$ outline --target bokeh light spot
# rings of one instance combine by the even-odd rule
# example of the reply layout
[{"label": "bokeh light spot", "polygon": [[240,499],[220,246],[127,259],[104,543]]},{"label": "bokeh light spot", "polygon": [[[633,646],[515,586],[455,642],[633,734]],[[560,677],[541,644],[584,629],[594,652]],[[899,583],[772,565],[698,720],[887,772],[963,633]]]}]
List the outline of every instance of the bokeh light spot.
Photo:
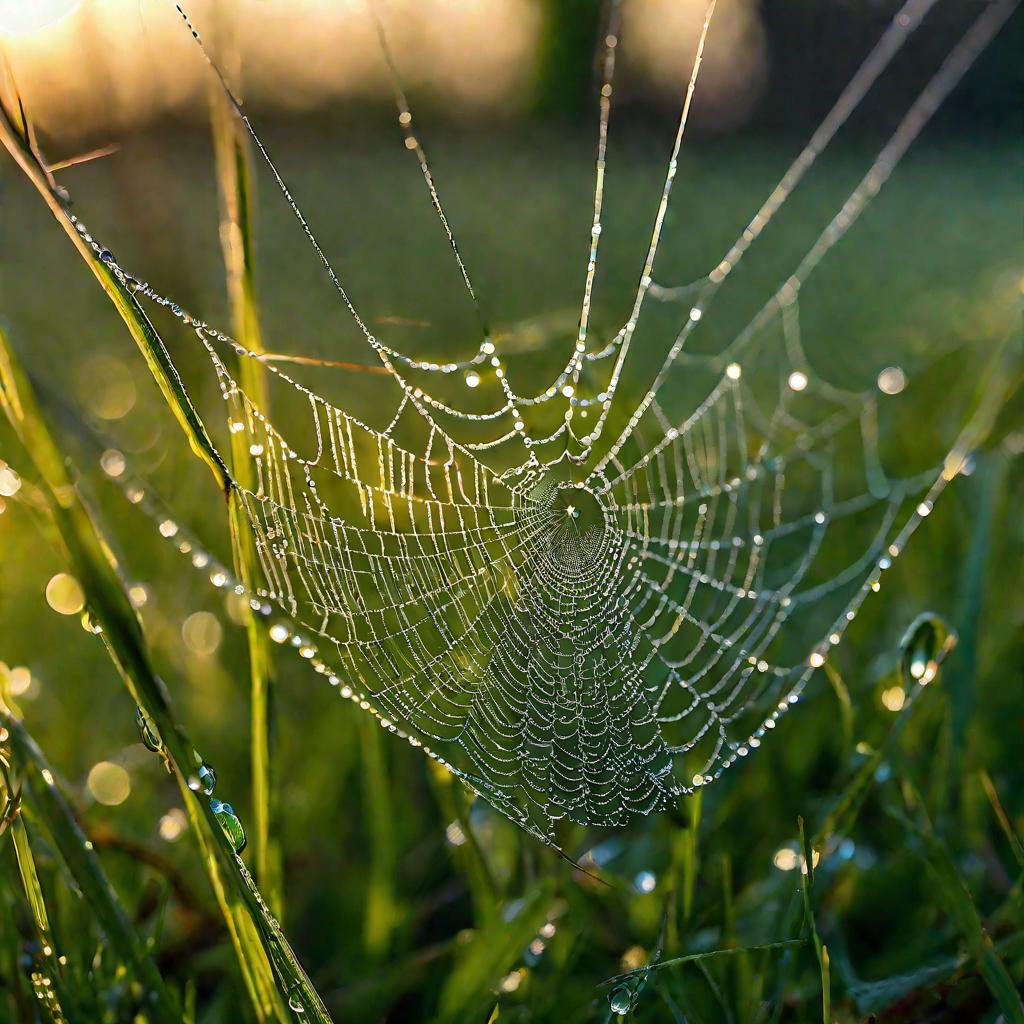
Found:
[{"label": "bokeh light spot", "polygon": [[87,786],[92,796],[98,803],[108,806],[117,806],[124,802],[130,793],[131,787],[127,771],[121,766],[109,761],[102,761],[94,765],[87,776]]},{"label": "bokeh light spot", "polygon": [[66,573],[58,573],[51,578],[47,584],[45,591],[46,600],[49,606],[56,612],[63,615],[77,615],[83,610],[85,602],[83,590],[75,577]]},{"label": "bokeh light spot", "polygon": [[135,383],[130,370],[123,362],[110,356],[100,355],[91,358],[82,366],[78,376],[78,389],[81,397],[95,415],[105,420],[117,420],[128,414],[135,405],[137,394]]},{"label": "bokeh light spot", "polygon": [[222,638],[222,627],[216,616],[209,612],[201,611],[192,614],[185,621],[182,627],[182,635],[185,645],[192,653],[206,657],[213,655],[219,646]]}]

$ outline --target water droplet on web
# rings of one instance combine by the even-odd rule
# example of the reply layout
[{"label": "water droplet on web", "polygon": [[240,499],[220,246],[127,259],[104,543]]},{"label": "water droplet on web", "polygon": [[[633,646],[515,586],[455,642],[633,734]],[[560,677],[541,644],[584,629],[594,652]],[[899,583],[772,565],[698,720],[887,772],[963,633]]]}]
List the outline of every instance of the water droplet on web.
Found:
[{"label": "water droplet on web", "polygon": [[235,853],[240,854],[245,848],[247,841],[246,835],[240,819],[230,804],[216,800],[212,800],[210,805]]},{"label": "water droplet on web", "polygon": [[139,730],[141,740],[145,747],[156,754],[162,750],[162,742],[158,732],[142,707],[138,705],[136,713],[136,723]]},{"label": "water droplet on web", "polygon": [[628,986],[623,985],[613,990],[609,995],[608,999],[610,1008],[612,1012],[621,1016],[625,1016],[633,1008],[633,994],[631,990]]}]

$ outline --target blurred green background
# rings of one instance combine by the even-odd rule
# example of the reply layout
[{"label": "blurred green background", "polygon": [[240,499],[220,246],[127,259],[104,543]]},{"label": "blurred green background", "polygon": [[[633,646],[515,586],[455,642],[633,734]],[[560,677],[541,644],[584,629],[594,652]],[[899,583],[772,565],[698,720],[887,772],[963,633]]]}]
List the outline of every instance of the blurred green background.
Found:
[{"label": "blurred green background", "polygon": [[[797,816],[815,833],[876,749],[882,752],[858,813],[829,839],[814,878],[817,926],[830,951],[836,1021],[1006,1021],[983,979],[944,867],[959,874],[1018,987],[1024,975],[1020,864],[985,792],[985,772],[1019,837],[1024,819],[1024,597],[1021,592],[1024,421],[1015,395],[967,475],[949,489],[831,659],[853,702],[848,718],[824,674],[755,757],[678,810],[613,831],[574,829],[565,850],[598,865],[614,887],[593,883],[439,774],[416,750],[382,733],[296,659],[278,651],[274,762],[285,885],[284,929],[337,1021],[485,1021],[497,1002],[503,1021],[605,1021],[611,1012],[602,980],[648,962],[666,924],[664,957],[785,940],[801,933]],[[951,445],[996,344],[1015,328],[1022,276],[1019,15],[988,51],[802,295],[803,340],[819,373],[848,387],[869,387],[883,366],[901,365],[910,384],[882,415],[882,450],[899,473],[931,466]],[[133,584],[160,671],[197,745],[218,770],[218,794],[251,821],[246,638],[235,612],[107,481],[81,416],[96,421],[221,561],[231,562],[224,505],[172,420],[123,326],[15,164],[5,159],[0,180],[0,314]],[[195,984],[199,1022],[249,1020],[244,990],[169,777],[139,742],[132,705],[97,639],[47,605],[46,583],[68,567],[27,487],[5,499],[0,521],[0,655],[25,722],[59,773],[115,885],[173,985]],[[451,115],[422,70],[410,96],[451,223],[495,328],[510,339],[509,376],[546,384],[575,328],[589,233],[596,115],[594,53],[604,17],[598,4],[566,0],[539,5],[525,103]],[[460,358],[480,341],[418,173],[382,96],[340,98],[294,112],[263,85],[253,103],[259,131],[372,328],[407,353]],[[716,263],[775,183],[880,32],[896,5],[791,2],[753,7],[763,52],[756,95],[736,117],[697,106],[655,275],[662,284],[690,283]],[[125,266],[212,323],[228,326],[212,147],[201,101],[125,129],[100,118],[40,120],[42,148],[55,161],[114,141],[117,152],[59,173],[85,223]],[[707,324],[709,345],[725,344],[789,272],[862,175],[911,98],[981,5],[941,4],[758,246]],[[652,973],[631,1014],[638,1022],[821,1021],[819,965],[807,946],[682,964]],[[667,97],[636,72],[614,112],[595,332],[612,335],[635,288],[676,115]],[[256,236],[260,317],[269,350],[366,362],[365,348],[263,167],[258,168]],[[938,681],[905,717],[892,709],[902,631],[925,609],[943,615],[961,636]],[[36,860],[75,954],[88,963],[104,944],[43,837]],[[217,385],[192,335],[169,327],[166,339],[191,393],[226,449]],[[10,951],[31,942],[10,846],[0,835],[0,939]],[[380,385],[336,370],[302,377],[354,415],[380,419]],[[100,761],[123,767],[129,786],[105,805],[87,780]],[[0,1021],[22,1021],[14,994],[18,957],[0,965]],[[110,981],[102,1020],[133,1020],[135,995]],[[31,469],[5,423],[0,425],[0,457],[31,482]],[[656,356],[639,346],[626,394],[637,399]],[[925,812],[947,863],[921,829]]]}]

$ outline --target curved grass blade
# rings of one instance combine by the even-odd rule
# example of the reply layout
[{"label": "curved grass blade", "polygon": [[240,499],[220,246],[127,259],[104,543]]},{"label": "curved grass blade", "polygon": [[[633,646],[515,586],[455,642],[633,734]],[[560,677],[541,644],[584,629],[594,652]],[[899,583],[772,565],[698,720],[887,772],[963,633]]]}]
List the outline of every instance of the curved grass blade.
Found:
[{"label": "curved grass blade", "polygon": [[293,1009],[302,1009],[310,1020],[329,1023],[330,1017],[237,853],[229,846],[210,802],[197,796],[188,785],[187,774],[198,762],[198,755],[175,716],[166,687],[153,669],[139,618],[130,600],[112,552],[73,484],[65,462],[38,407],[30,385],[0,331],[0,404],[45,484],[50,510],[87,599],[90,614],[102,627],[101,637],[136,705],[141,706],[156,725],[202,848],[204,865],[228,925],[258,1020],[286,1022],[289,1018],[281,993]]},{"label": "curved grass blade", "polygon": [[82,229],[36,147],[28,118],[5,63],[6,94],[0,81],[0,140],[29,180],[34,185],[117,310],[144,357],[151,372],[196,455],[207,464],[225,495],[231,491],[231,476],[225,463],[213,444],[158,333],[128,287],[114,271],[102,252],[94,249],[91,237]]},{"label": "curved grass blade", "polygon": [[689,954],[664,960],[605,979],[601,984],[605,986],[614,985],[635,977],[640,976],[674,966],[719,957],[743,955],[757,952],[783,950],[802,947],[807,944],[807,939],[796,938],[769,943],[740,947],[732,947]]}]

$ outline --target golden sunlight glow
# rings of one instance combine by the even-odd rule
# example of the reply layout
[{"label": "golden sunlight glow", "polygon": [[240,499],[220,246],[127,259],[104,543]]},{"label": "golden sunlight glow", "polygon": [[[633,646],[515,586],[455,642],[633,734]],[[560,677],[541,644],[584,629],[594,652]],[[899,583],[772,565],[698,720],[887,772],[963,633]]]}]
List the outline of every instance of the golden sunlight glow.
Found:
[{"label": "golden sunlight glow", "polygon": [[70,14],[79,6],[81,0],[0,0],[0,35],[20,35],[33,33],[56,23]]},{"label": "golden sunlight glow", "polygon": [[[171,112],[190,110],[204,117],[209,71],[173,4],[140,4],[138,0],[0,0],[0,33],[16,79],[39,124],[70,147],[84,137],[110,138]],[[289,110],[305,110],[341,99],[390,98],[390,85],[371,16],[364,3],[339,3],[335,0],[302,0],[301,17],[287,0],[193,0],[183,5],[214,55],[220,42],[222,62],[243,68],[245,99]],[[385,14],[389,43],[405,83],[412,90],[425,86],[449,111],[517,110],[530,100],[542,25],[542,7],[531,0],[476,0],[459,4],[444,0],[389,0]],[[626,0],[623,17],[625,73],[640,89],[675,104],[686,83],[707,0]],[[705,51],[697,119],[723,128],[739,122],[748,112],[763,86],[766,61],[762,27],[754,0],[718,0],[714,21],[716,45]]]},{"label": "golden sunlight glow", "polygon": [[644,966],[648,960],[647,951],[642,947],[638,945],[633,945],[624,952],[621,959],[621,968],[625,971],[632,971]]},{"label": "golden sunlight glow", "polygon": [[[209,70],[173,4],[140,3],[136,0],[91,0],[47,28],[8,40],[7,50],[17,82],[39,122],[52,134],[73,139],[96,133],[115,135],[170,112],[192,109],[204,117]],[[300,111],[343,98],[390,98],[390,83],[367,5],[326,0],[304,0],[299,16],[295,4],[279,0],[193,0],[182,4],[212,52],[229,38],[243,68],[246,99]],[[531,0],[484,0],[455,4],[442,0],[390,0],[385,21],[391,48],[408,87],[426,84],[444,105],[457,109],[516,108],[529,98],[534,52],[540,28],[540,12]],[[38,21],[37,8],[73,7],[65,1],[0,0],[4,9],[32,11],[23,17]]]},{"label": "golden sunlight glow", "polygon": [[136,403],[137,393],[132,373],[128,366],[120,360],[106,355],[97,355],[87,360],[79,370],[77,383],[80,396],[89,406],[95,415],[105,420],[117,420],[128,414]]},{"label": "golden sunlight glow", "polygon": [[[700,75],[698,120],[726,129],[742,120],[760,94],[764,82],[767,63],[763,30],[754,0],[717,0],[711,28],[716,45],[706,47]],[[689,76],[694,52],[708,5],[706,0],[626,0],[623,11],[623,57],[633,76],[640,79],[667,102],[675,102],[679,97]]]}]

